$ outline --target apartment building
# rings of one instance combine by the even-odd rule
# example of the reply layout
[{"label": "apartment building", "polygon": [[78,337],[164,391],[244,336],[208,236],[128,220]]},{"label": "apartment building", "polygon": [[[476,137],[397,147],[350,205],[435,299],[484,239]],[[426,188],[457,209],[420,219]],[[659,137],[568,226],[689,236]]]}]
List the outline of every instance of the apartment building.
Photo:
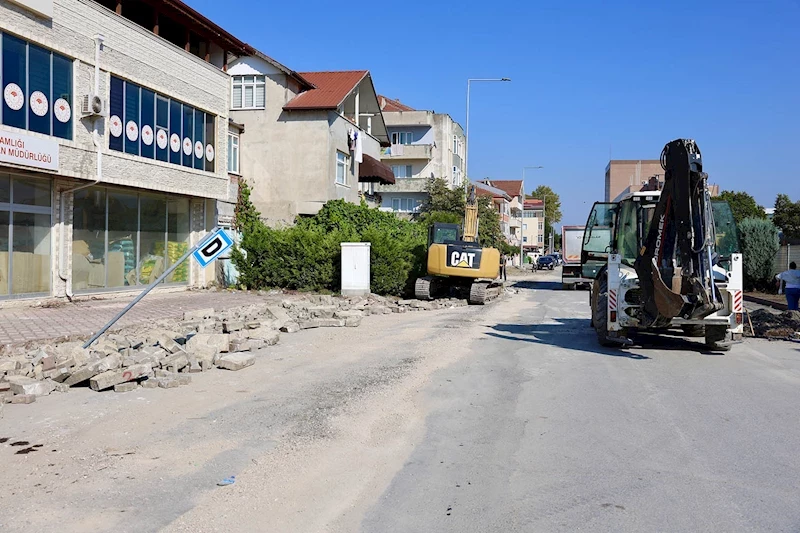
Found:
[{"label": "apartment building", "polygon": [[509,204],[508,229],[506,237],[509,244],[519,247],[522,236],[521,229],[524,222],[522,221],[523,215],[524,184],[522,180],[501,180],[485,179],[480,182],[505,192],[504,193],[511,199]]},{"label": "apartment building", "polygon": [[[228,199],[227,144],[230,85],[227,62],[246,51],[246,45],[178,0],[144,0],[135,2],[75,0],[0,0],[0,66],[3,100],[0,110],[0,299],[66,295],[96,291],[137,290],[153,281],[215,225],[216,201]],[[187,261],[169,276],[167,285],[202,286],[213,278],[213,267],[203,270]]]},{"label": "apartment building", "polygon": [[500,227],[501,231],[507,242],[511,242],[511,238],[510,225],[512,217],[512,212],[511,207],[512,197],[502,189],[489,185],[484,182],[476,182],[472,184],[476,187],[476,195],[491,198],[494,206],[499,215]]},{"label": "apartment building", "polygon": [[[610,160],[605,171],[605,202],[615,201],[628,193],[650,190],[661,190],[665,178],[663,169],[660,160]],[[718,196],[720,191],[719,185],[709,183],[710,196]]]},{"label": "apartment building", "polygon": [[525,198],[523,204],[523,223],[521,232],[523,241],[523,249],[527,252],[536,252],[543,253],[546,245],[544,235],[544,203],[542,200]]},{"label": "apartment building", "polygon": [[251,198],[265,220],[272,224],[291,224],[299,216],[316,214],[327,201],[337,198],[356,203],[363,196],[374,194],[375,184],[391,184],[395,180],[389,167],[381,163],[381,145],[389,146],[389,138],[369,71],[311,72],[298,73],[252,48],[249,53],[233,60],[227,69],[231,77],[231,118],[246,128],[246,134],[240,139],[233,134],[232,140],[240,149],[237,172],[244,175],[252,190]]},{"label": "apartment building", "polygon": [[424,189],[431,178],[442,178],[452,187],[460,186],[464,179],[464,161],[465,137],[461,126],[446,114],[414,109],[397,100],[379,96],[379,100],[391,145],[382,150],[381,161],[390,166],[396,179],[395,184],[380,184],[375,190],[380,196],[380,206],[384,210],[407,214],[416,212],[428,196]]}]

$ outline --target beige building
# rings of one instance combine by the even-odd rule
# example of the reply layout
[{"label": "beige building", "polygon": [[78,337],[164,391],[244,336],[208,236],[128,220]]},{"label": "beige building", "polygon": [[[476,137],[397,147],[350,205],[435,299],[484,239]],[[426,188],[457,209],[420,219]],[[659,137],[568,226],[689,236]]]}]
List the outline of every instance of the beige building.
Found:
[{"label": "beige building", "polygon": [[522,221],[522,200],[524,197],[524,186],[522,180],[501,180],[485,179],[480,182],[502,191],[511,199],[508,203],[507,213],[501,217],[501,228],[505,236],[508,243],[518,248],[520,244]]},{"label": "beige building", "polygon": [[523,241],[523,247],[526,252],[534,252],[543,253],[546,245],[544,234],[544,201],[535,199],[525,199],[524,204],[522,233]]},{"label": "beige building", "polygon": [[652,176],[658,176],[662,181],[664,172],[661,166],[660,160],[610,160],[605,171],[605,190],[604,201],[608,202],[613,201],[622,194],[632,191],[638,191],[644,183],[648,181]]},{"label": "beige building", "polygon": [[[0,105],[0,299],[68,295],[98,291],[139,290],[158,277],[215,224],[215,200],[227,199],[229,186],[226,163],[230,77],[225,71],[227,63],[247,46],[178,0],[128,2],[79,0],[0,0],[0,30],[2,42],[3,101]],[[167,278],[168,286],[202,286],[213,278],[213,267],[203,270],[187,261]]]},{"label": "beige building", "polygon": [[379,196],[382,210],[404,213],[412,213],[418,210],[426,198],[425,187],[431,178],[443,178],[451,188],[459,186],[463,183],[465,138],[461,126],[448,115],[424,110],[416,110],[396,100],[379,96],[379,101],[391,145],[382,150],[381,161],[390,166],[396,179],[395,184],[382,184],[374,189]]},{"label": "beige building", "polygon": [[389,169],[380,163],[380,144],[388,145],[389,138],[369,71],[316,72],[296,73],[260,52],[254,51],[250,55],[233,60],[229,66],[231,99],[231,118],[246,129],[246,135],[233,139],[239,145],[238,168],[233,172],[242,175],[252,188],[252,199],[264,219],[273,224],[292,224],[297,216],[316,214],[327,201],[335,199],[358,202],[363,190],[370,193],[370,183],[390,183],[394,180]]}]

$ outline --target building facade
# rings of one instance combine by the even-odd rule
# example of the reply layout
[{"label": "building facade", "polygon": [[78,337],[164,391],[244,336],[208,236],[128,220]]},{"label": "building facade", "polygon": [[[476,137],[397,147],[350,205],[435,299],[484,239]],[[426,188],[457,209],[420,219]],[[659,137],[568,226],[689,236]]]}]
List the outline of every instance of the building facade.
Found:
[{"label": "building facade", "polygon": [[604,201],[609,202],[613,201],[621,195],[631,191],[636,191],[654,175],[658,179],[663,180],[664,171],[661,166],[660,160],[610,160],[605,171],[605,188]]},{"label": "building facade", "polygon": [[461,126],[446,114],[414,109],[398,101],[380,95],[379,99],[391,145],[383,149],[381,159],[385,164],[390,166],[395,177],[395,183],[381,185],[376,188],[381,197],[381,206],[383,210],[407,214],[416,212],[427,197],[426,186],[431,179],[442,178],[453,188],[462,185],[464,178],[464,161],[465,137]]},{"label": "building facade", "polygon": [[524,199],[523,222],[521,232],[523,240],[523,249],[527,252],[534,252],[543,253],[546,245],[544,235],[544,201],[535,199]]},{"label": "building facade", "polygon": [[[157,278],[215,225],[216,201],[228,198],[227,150],[229,78],[224,69],[229,59],[246,46],[179,1],[114,3],[83,0],[0,0],[0,67],[3,101],[0,105],[0,299],[69,295],[97,291],[137,290]],[[213,279],[213,266],[203,270],[186,261],[165,282],[177,286],[203,286]]]},{"label": "building facade", "polygon": [[239,149],[237,170],[252,187],[251,199],[267,222],[274,225],[291,224],[299,216],[316,214],[327,201],[337,199],[358,203],[363,195],[374,193],[374,182],[392,182],[389,168],[380,164],[380,144],[388,144],[388,138],[371,77],[368,71],[316,72],[297,73],[254,49],[251,54],[231,61],[228,71],[231,76],[231,118],[246,128],[247,134],[238,140]]},{"label": "building facade", "polygon": [[480,182],[491,186],[504,192],[511,199],[508,207],[507,228],[504,233],[509,244],[518,248],[522,237],[521,229],[523,225],[523,208],[522,199],[524,199],[524,185],[522,180],[501,180],[485,179]]}]

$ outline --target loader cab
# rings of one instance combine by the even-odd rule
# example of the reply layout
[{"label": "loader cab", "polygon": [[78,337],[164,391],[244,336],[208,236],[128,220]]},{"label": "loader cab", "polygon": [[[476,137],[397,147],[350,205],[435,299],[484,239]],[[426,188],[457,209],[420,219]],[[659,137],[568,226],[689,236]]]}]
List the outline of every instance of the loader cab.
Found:
[{"label": "loader cab", "polygon": [[729,271],[732,270],[731,259],[732,254],[737,253],[741,253],[740,243],[737,229],[731,208],[727,201],[721,200],[712,200],[712,209],[715,227],[716,237],[715,248],[718,255],[719,266]]},{"label": "loader cab", "polygon": [[593,206],[586,224],[581,253],[581,273],[583,278],[596,279],[601,268],[607,264],[609,254],[612,250],[613,242],[613,230],[615,222],[617,207],[617,203],[609,203],[597,202]]},{"label": "loader cab", "polygon": [[429,227],[428,242],[428,249],[433,244],[453,244],[459,242],[461,238],[461,228],[459,224],[447,223],[435,223]]}]

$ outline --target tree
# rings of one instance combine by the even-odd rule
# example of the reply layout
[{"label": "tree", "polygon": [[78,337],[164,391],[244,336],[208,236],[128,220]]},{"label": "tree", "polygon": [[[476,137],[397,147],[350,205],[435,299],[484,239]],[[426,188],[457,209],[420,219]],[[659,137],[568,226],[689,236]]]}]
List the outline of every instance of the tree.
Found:
[{"label": "tree", "polygon": [[757,289],[768,290],[774,285],[774,274],[773,269],[775,256],[779,248],[778,237],[778,231],[772,222],[758,218],[746,218],[738,224],[744,262],[743,266],[745,286],[747,290]]},{"label": "tree", "polygon": [[785,238],[794,239],[800,239],[800,201],[793,203],[788,195],[782,194],[777,196],[775,204],[775,211],[773,219],[774,224],[783,231]]},{"label": "tree", "polygon": [[727,201],[730,205],[733,217],[737,225],[746,218],[766,219],[766,214],[764,208],[758,205],[755,199],[749,194],[745,192],[729,191],[723,191],[717,199]]},{"label": "tree", "polygon": [[[466,201],[466,185],[451,190],[444,179],[438,178],[430,181],[426,186],[428,197],[420,209],[418,221],[429,226],[437,222],[443,222],[463,224]],[[493,205],[492,198],[478,195],[477,199],[479,226],[479,240],[482,246],[500,249],[505,240],[501,231],[499,214]]]},{"label": "tree", "polygon": [[527,198],[543,200],[545,209],[545,218],[547,222],[553,224],[561,222],[562,218],[561,205],[561,201],[559,195],[552,190],[549,186],[543,185],[539,185]]}]

